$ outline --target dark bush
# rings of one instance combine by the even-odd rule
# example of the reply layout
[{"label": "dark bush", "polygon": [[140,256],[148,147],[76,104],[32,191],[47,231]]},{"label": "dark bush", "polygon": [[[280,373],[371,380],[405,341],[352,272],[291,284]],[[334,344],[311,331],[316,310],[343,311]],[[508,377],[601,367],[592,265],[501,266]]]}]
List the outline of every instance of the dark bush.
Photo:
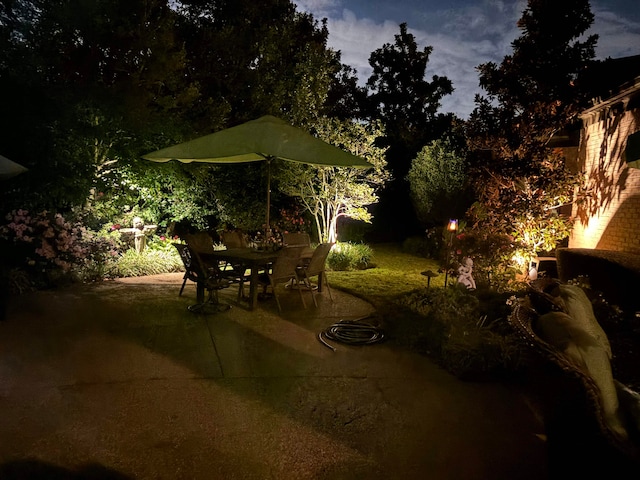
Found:
[{"label": "dark bush", "polygon": [[522,349],[519,341],[509,327],[506,318],[510,311],[508,303],[509,294],[486,290],[471,292],[457,286],[446,288],[435,288],[411,292],[399,300],[399,305],[417,314],[416,324],[422,331],[417,337],[418,347],[422,346],[441,365],[451,373],[461,378],[470,380],[493,379],[518,372],[522,361]]},{"label": "dark bush", "polygon": [[638,295],[638,285],[640,285],[640,255],[615,251],[592,249],[561,248],[556,251],[559,279],[565,282],[582,277],[588,277],[591,288],[601,292],[610,303],[617,305],[625,311],[640,311],[640,295]]}]

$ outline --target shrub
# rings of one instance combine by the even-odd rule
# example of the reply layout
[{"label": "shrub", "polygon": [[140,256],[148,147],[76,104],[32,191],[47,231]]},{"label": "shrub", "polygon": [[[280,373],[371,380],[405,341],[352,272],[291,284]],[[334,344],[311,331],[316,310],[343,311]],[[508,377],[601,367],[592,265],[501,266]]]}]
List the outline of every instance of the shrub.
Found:
[{"label": "shrub", "polygon": [[556,251],[560,279],[566,281],[583,276],[588,277],[592,288],[601,292],[611,302],[630,312],[640,310],[640,298],[637,294],[637,287],[640,282],[640,255],[624,252],[597,249],[575,248],[561,248]]},{"label": "shrub", "polygon": [[424,236],[413,236],[405,239],[402,246],[402,250],[406,253],[422,257],[436,259],[440,257],[443,248],[442,233],[443,228],[439,227],[427,229]]},{"label": "shrub", "polygon": [[473,275],[479,287],[484,284],[500,291],[506,291],[513,288],[517,273],[521,271],[513,260],[521,247],[509,237],[505,235],[482,232],[475,230],[470,230],[455,235],[452,240],[452,263],[461,264],[464,257],[470,257],[473,261]]},{"label": "shrub", "polygon": [[130,277],[150,275],[183,271],[184,269],[183,264],[175,248],[171,245],[171,249],[163,250],[165,249],[147,248],[139,253],[134,249],[127,250],[118,260],[111,272],[111,276],[118,277]]},{"label": "shrub", "polygon": [[[178,236],[171,237],[154,235],[149,238],[147,242],[145,251],[148,250],[154,251],[163,252],[171,256],[174,256],[179,259],[179,256],[176,249],[173,245],[174,242],[179,242],[180,240]],[[171,255],[175,253],[177,255]]]},{"label": "shrub", "polygon": [[368,245],[361,243],[337,242],[331,251],[327,259],[327,264],[330,269],[335,271],[362,270],[369,267],[372,255],[372,250]]},{"label": "shrub", "polygon": [[[451,373],[461,378],[478,379],[496,375],[504,375],[518,370],[522,359],[522,352],[520,343],[509,327],[506,318],[508,314],[507,295],[488,291],[469,292],[464,288],[453,286],[446,288],[434,288],[412,292],[400,299],[399,303],[417,314],[422,321],[419,328],[430,333],[419,336],[418,342],[435,357],[438,362]],[[438,335],[431,335],[434,331],[442,332]]]},{"label": "shrub", "polygon": [[118,244],[114,238],[88,229],[83,225],[82,213],[71,213],[66,219],[62,214],[45,211],[33,214],[26,210],[19,209],[10,213],[6,216],[7,223],[0,226],[0,237],[3,241],[2,253],[4,257],[4,261],[8,268],[25,271],[35,288],[42,288],[72,281],[90,281],[102,279],[117,256]]}]

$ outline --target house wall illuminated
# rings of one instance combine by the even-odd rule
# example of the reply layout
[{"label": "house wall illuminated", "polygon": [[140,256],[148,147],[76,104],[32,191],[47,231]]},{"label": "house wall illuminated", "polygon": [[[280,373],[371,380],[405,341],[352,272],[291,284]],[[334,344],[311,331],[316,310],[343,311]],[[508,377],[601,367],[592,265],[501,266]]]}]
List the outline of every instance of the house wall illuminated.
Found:
[{"label": "house wall illuminated", "polygon": [[624,152],[628,136],[640,130],[640,76],[633,82],[608,99],[600,101],[581,115],[583,125],[578,153],[578,165],[584,176],[584,187],[573,206],[572,214],[576,221],[569,242],[569,248],[595,248],[636,253],[640,254],[640,169],[630,168],[625,164]]}]

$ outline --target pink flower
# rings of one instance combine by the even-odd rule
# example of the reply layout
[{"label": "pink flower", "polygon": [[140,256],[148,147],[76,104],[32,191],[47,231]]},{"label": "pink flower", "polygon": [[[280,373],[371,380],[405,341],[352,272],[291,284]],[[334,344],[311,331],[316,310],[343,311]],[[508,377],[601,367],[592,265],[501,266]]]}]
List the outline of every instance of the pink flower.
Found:
[{"label": "pink flower", "polygon": [[43,241],[42,243],[42,247],[37,249],[36,248],[36,253],[41,256],[48,259],[52,259],[56,257],[56,254],[53,248],[47,241]]}]

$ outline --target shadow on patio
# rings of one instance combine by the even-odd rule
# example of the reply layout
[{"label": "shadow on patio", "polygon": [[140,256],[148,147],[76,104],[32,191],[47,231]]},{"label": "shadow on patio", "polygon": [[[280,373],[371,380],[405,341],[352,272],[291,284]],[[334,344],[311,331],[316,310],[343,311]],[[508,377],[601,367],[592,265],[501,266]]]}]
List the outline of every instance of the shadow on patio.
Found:
[{"label": "shadow on patio", "polygon": [[[277,478],[281,479],[392,478],[473,479],[546,478],[546,453],[540,424],[520,393],[503,385],[460,382],[422,356],[387,343],[358,347],[337,344],[335,353],[316,340],[319,332],[341,318],[358,318],[374,312],[368,303],[334,289],[335,304],[323,297],[317,310],[311,305],[304,311],[297,294],[285,295],[281,317],[274,302],[264,302],[253,312],[240,308],[209,316],[193,315],[185,308],[196,300],[193,284],[178,298],[181,273],[39,292],[12,300],[6,322],[0,324],[0,407],[5,413],[0,421],[0,460],[34,458],[69,468],[96,462],[137,478]],[[235,290],[224,290],[222,300],[234,304]]]}]

